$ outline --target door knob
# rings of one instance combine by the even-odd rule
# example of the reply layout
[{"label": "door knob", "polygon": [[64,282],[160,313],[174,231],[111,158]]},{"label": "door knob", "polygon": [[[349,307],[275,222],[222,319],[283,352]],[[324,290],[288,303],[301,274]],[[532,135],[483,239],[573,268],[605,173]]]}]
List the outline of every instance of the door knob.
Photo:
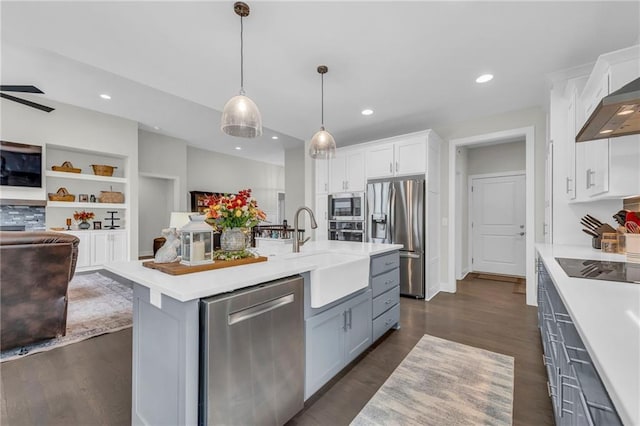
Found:
[{"label": "door knob", "polygon": [[515,235],[523,236],[527,233],[524,232],[521,232]]}]

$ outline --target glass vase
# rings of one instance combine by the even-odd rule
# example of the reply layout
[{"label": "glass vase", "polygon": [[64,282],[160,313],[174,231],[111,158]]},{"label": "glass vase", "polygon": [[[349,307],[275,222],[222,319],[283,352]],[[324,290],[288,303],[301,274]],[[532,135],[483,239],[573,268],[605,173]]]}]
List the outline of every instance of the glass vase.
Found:
[{"label": "glass vase", "polygon": [[90,228],[90,224],[86,221],[81,221],[78,226],[80,230],[81,229],[86,230]]},{"label": "glass vase", "polygon": [[222,250],[227,252],[236,251],[240,251],[246,249],[248,241],[248,234],[249,236],[248,228],[224,228],[221,234],[220,242]]}]

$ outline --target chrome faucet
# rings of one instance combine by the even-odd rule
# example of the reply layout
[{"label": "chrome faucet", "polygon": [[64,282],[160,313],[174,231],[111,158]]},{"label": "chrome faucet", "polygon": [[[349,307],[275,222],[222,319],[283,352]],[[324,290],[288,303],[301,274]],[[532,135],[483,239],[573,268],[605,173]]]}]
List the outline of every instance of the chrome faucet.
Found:
[{"label": "chrome faucet", "polygon": [[312,210],[305,206],[298,208],[295,214],[294,219],[294,225],[293,252],[296,253],[300,251],[300,247],[305,243],[312,237],[307,237],[304,241],[300,241],[299,238],[298,226],[299,220],[299,215],[301,211],[305,210],[309,213],[311,222],[311,228],[313,229],[317,228],[317,224]]}]

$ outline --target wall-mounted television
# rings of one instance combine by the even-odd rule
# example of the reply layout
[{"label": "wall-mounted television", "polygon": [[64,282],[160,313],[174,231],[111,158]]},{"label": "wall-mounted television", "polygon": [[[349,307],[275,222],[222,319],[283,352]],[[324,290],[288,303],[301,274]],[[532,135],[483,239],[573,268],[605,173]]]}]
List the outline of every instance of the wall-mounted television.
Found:
[{"label": "wall-mounted television", "polygon": [[1,158],[0,171],[0,185],[5,186],[28,187],[42,187],[42,147],[40,146],[4,141],[0,141],[0,154]]}]

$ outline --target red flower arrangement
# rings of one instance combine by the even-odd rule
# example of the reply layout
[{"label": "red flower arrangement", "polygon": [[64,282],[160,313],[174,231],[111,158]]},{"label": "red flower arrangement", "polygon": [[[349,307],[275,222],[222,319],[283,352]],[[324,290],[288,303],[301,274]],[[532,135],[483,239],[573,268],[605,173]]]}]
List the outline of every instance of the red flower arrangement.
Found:
[{"label": "red flower arrangement", "polygon": [[92,212],[88,212],[84,211],[80,212],[75,211],[73,215],[74,220],[78,221],[85,222],[88,220],[93,219],[96,215]]},{"label": "red flower arrangement", "polygon": [[252,227],[258,224],[262,220],[266,220],[266,214],[259,208],[256,200],[251,197],[251,189],[245,189],[238,192],[238,194],[218,196],[209,196],[203,201],[208,208],[205,213],[207,218],[208,223],[212,224],[218,229],[222,229],[240,227]]}]

